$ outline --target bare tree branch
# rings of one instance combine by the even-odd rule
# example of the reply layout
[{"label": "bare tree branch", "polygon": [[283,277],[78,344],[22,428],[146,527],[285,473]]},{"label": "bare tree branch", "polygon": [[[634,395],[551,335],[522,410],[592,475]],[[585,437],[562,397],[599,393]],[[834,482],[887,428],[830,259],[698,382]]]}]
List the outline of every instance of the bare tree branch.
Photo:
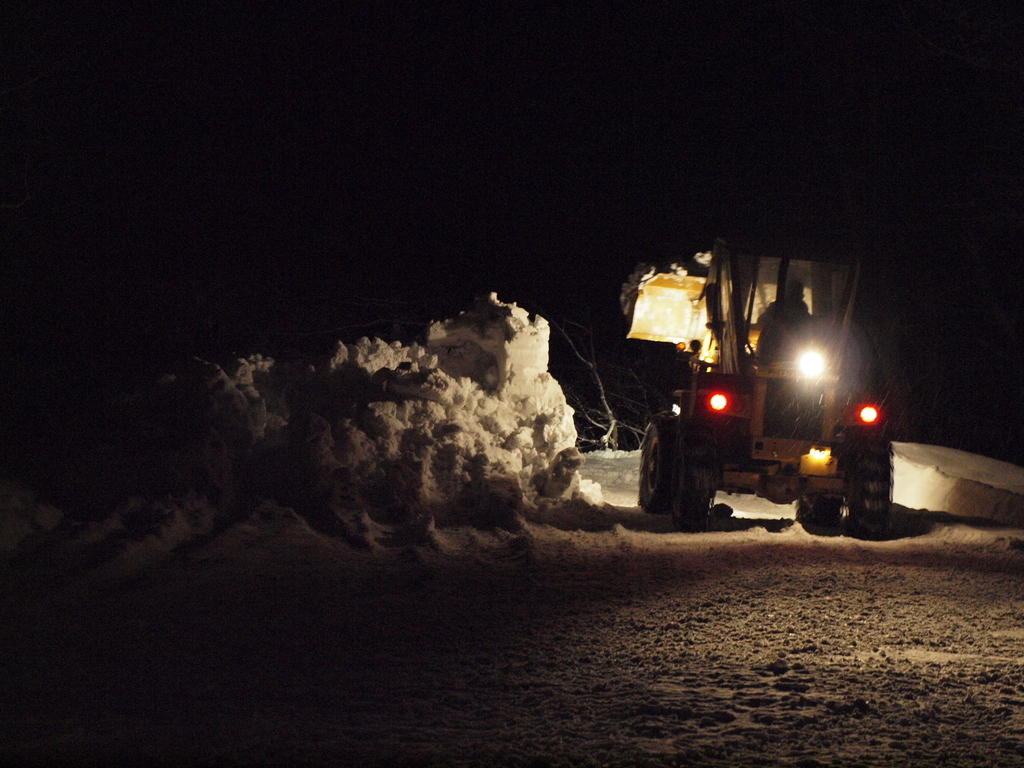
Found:
[{"label": "bare tree branch", "polygon": [[600,407],[596,415],[589,409],[583,408],[579,415],[593,426],[605,430],[598,442],[602,447],[613,450],[619,448],[619,430],[622,425],[609,401],[605,387],[597,366],[592,333],[582,325],[573,321],[568,321],[567,324],[575,328],[586,336],[588,348],[586,355],[581,352],[577,343],[561,324],[553,322],[550,324],[557,329],[578,361],[587,368],[593,381],[597,388]]}]

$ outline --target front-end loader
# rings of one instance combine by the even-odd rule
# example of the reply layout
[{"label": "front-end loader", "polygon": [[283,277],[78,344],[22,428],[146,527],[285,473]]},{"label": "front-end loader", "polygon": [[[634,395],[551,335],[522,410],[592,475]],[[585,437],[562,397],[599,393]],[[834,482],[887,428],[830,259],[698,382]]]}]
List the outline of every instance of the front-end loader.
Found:
[{"label": "front-end loader", "polygon": [[844,527],[850,535],[876,539],[888,536],[892,487],[892,462],[884,410],[865,388],[862,360],[854,340],[852,321],[860,265],[778,255],[746,255],[719,240],[709,254],[701,254],[687,265],[639,275],[626,309],[631,321],[629,337],[676,344],[681,362],[672,410],[657,414],[647,427],[641,448],[639,503],[647,512],[671,515],[678,531],[708,530],[718,491],[753,494],[779,504],[797,503],[797,518],[807,526]]}]

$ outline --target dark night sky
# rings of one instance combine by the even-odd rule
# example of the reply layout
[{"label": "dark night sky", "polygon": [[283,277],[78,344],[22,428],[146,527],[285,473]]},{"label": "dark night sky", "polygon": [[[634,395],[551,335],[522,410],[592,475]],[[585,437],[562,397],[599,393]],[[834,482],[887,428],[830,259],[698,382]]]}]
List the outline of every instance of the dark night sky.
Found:
[{"label": "dark night sky", "polygon": [[[984,248],[1014,244],[1012,216],[1000,210],[1020,159],[1022,92],[1013,36],[977,32],[1015,30],[1006,19],[984,16],[966,34],[925,3],[865,3],[844,11],[798,1],[766,4],[652,3],[641,9],[590,3],[517,4],[349,3],[333,4],[95,3],[79,15],[14,1],[3,12],[14,43],[4,47],[4,201],[25,203],[0,212],[6,252],[4,342],[18,359],[43,358],[54,345],[94,359],[243,351],[245,345],[287,346],[286,335],[336,329],[406,305],[416,315],[448,316],[484,290],[548,314],[587,312],[619,331],[618,287],[638,261],[670,258],[708,248],[716,236],[739,237],[775,247],[851,251],[869,265],[865,305],[871,313],[906,309],[909,279],[925,279],[915,294],[958,295],[965,232]],[[938,313],[938,327],[960,328],[964,306]],[[366,308],[375,299],[394,303],[389,309]]]}]

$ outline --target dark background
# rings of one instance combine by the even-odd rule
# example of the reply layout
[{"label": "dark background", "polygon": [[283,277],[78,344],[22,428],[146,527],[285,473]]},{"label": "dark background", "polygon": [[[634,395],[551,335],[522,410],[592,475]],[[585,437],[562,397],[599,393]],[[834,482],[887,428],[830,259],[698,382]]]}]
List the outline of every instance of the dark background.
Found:
[{"label": "dark background", "polygon": [[[642,9],[591,3],[247,3],[90,3],[86,11],[12,0],[3,4],[0,85],[0,339],[5,392],[0,433],[6,450],[19,455],[26,441],[45,442],[74,422],[83,430],[103,399],[181,358],[311,354],[365,334],[410,340],[426,321],[452,316],[485,292],[590,332],[609,376],[646,358],[642,342],[625,342],[619,288],[638,262],[666,262],[710,248],[715,236],[752,241],[767,249],[860,257],[865,267],[859,318],[875,349],[875,378],[899,413],[900,437],[946,444],[1024,463],[1024,365],[1020,229],[1024,219],[1024,23],[996,4],[906,0],[826,8],[815,2],[644,4]],[[552,366],[580,404],[594,395],[556,334]]]}]

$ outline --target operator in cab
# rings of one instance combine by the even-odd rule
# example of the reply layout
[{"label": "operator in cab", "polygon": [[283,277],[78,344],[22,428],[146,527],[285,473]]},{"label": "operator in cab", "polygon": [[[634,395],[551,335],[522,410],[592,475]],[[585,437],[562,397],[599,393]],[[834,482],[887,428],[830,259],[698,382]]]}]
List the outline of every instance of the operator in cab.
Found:
[{"label": "operator in cab", "polygon": [[771,303],[757,320],[762,329],[757,344],[757,357],[763,365],[788,359],[791,355],[811,317],[808,307],[804,300],[804,286],[798,279],[788,283],[782,296]]}]

